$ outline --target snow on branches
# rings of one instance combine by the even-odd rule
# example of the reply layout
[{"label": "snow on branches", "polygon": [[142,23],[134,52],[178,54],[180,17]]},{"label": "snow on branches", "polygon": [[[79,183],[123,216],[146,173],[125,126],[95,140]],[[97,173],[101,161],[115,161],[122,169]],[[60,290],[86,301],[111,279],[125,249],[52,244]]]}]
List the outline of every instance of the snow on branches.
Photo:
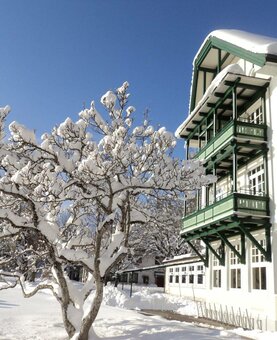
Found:
[{"label": "snow on branches", "polygon": [[[197,161],[183,162],[170,156],[176,143],[174,136],[163,127],[157,130],[145,120],[140,126],[134,126],[134,117],[135,107],[127,105],[129,84],[125,82],[121,87],[102,96],[101,102],[104,107],[104,115],[96,110],[94,102],[87,108],[79,113],[79,119],[75,122],[68,118],[51,132],[43,134],[39,142],[34,132],[15,122],[9,125],[10,135],[9,141],[2,141],[0,191],[0,240],[5,246],[0,254],[0,274],[10,272],[12,279],[17,278],[23,288],[30,273],[39,273],[41,282],[33,285],[33,293],[46,287],[52,289],[53,293],[61,304],[65,327],[70,337],[85,339],[99,309],[102,298],[104,276],[127,254],[129,237],[133,225],[145,224],[149,218],[146,205],[148,198],[159,200],[160,193],[173,195],[182,192],[192,192],[216,179],[206,176],[203,167]],[[70,266],[81,266],[87,273],[86,285],[77,294],[64,269]],[[94,283],[96,291],[88,310],[84,314],[83,305],[91,294]],[[9,108],[0,109],[1,132]],[[73,318],[78,314],[78,322]]]}]

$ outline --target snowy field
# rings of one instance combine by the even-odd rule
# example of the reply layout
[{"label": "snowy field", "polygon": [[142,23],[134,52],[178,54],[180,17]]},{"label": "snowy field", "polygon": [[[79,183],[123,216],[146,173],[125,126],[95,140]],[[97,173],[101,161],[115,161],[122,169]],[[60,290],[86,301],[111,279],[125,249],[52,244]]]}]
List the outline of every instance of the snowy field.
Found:
[{"label": "snowy field", "polygon": [[[193,302],[163,294],[154,289],[149,289],[145,288],[134,292],[133,297],[130,299],[127,292],[122,292],[121,287],[117,289],[109,285],[105,290],[104,303],[102,306],[95,325],[95,330],[99,339],[114,340],[147,340],[198,340],[221,339],[242,339],[238,334],[261,340],[269,340],[277,339],[277,333],[259,333],[256,331],[248,332],[241,330],[228,331],[221,329],[212,329],[205,327],[201,327],[183,322],[175,321],[170,321],[157,316],[146,316],[140,313],[138,309],[165,309],[174,310],[184,314],[195,315],[195,308]],[[63,328],[59,306],[55,299],[47,292],[40,292],[36,296],[29,299],[24,299],[19,288],[9,290],[0,291],[0,340],[63,340],[68,339]]]}]

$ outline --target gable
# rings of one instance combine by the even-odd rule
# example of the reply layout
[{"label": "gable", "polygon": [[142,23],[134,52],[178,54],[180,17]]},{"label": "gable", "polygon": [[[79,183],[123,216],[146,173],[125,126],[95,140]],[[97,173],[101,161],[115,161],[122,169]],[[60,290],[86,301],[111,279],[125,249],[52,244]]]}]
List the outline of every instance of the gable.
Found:
[{"label": "gable", "polygon": [[262,36],[236,30],[219,30],[211,33],[205,40],[195,57],[194,62],[193,76],[191,89],[190,112],[194,110],[195,107],[216,75],[221,72],[221,70],[232,63],[236,63],[240,59],[244,60],[260,67],[264,66],[266,62],[277,62],[277,39]]}]

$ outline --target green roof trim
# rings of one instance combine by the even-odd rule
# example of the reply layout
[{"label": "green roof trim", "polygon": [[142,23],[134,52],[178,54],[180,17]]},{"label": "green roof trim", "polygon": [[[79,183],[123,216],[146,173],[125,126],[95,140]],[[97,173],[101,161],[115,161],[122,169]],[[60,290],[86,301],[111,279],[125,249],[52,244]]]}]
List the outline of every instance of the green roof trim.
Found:
[{"label": "green roof trim", "polygon": [[254,53],[232,44],[215,37],[211,37],[211,43],[213,47],[216,47],[229,53],[246,60],[259,66],[263,66],[265,64],[266,60],[266,55],[262,53]]},{"label": "green roof trim", "polygon": [[263,53],[255,53],[242,48],[223,40],[216,37],[212,36],[206,42],[202,48],[194,62],[194,73],[192,87],[193,85],[192,91],[190,107],[191,112],[195,107],[196,94],[196,90],[198,75],[198,70],[204,60],[212,48],[217,48],[226,52],[233,55],[248,61],[256,65],[261,66],[265,65],[266,61],[277,61],[276,56],[272,57],[271,55],[267,55]]}]

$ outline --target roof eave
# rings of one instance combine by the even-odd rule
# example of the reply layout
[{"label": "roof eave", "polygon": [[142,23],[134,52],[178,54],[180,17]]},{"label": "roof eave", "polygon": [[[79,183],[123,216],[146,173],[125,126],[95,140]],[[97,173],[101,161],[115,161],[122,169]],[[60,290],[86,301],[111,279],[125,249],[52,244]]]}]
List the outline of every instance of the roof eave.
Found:
[{"label": "roof eave", "polygon": [[209,36],[207,40],[204,44],[201,49],[197,54],[194,60],[194,65],[192,84],[191,98],[190,105],[190,112],[194,110],[195,105],[196,91],[196,86],[198,74],[198,68],[202,63],[205,59],[209,52],[213,48],[217,48],[225,51],[233,55],[246,60],[261,67],[265,65],[266,62],[272,62],[277,63],[277,55],[260,53],[256,53],[247,50],[228,42],[213,36]]}]

